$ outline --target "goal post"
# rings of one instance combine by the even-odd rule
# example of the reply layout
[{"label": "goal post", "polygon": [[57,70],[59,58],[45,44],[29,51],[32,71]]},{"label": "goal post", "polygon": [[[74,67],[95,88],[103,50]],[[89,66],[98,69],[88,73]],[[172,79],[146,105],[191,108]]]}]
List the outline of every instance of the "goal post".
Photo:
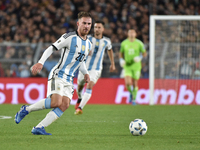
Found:
[{"label": "goal post", "polygon": [[[154,105],[158,100],[158,93],[159,92],[155,93],[155,89],[164,89],[165,91],[169,89],[167,83],[170,78],[173,85],[170,85],[174,87],[179,88],[179,81],[184,82],[182,81],[197,79],[194,75],[195,65],[199,63],[200,57],[200,16],[183,15],[179,16],[175,16],[167,15],[169,16],[157,15],[150,15],[150,49],[149,56],[150,54],[149,61],[149,89],[150,93],[149,98],[149,105]],[[176,93],[176,99],[179,97]],[[185,70],[183,67],[185,64]],[[183,74],[184,72],[189,74]],[[190,69],[192,65],[192,70]],[[198,84],[194,86],[199,86]],[[198,87],[195,88],[198,89]]]}]

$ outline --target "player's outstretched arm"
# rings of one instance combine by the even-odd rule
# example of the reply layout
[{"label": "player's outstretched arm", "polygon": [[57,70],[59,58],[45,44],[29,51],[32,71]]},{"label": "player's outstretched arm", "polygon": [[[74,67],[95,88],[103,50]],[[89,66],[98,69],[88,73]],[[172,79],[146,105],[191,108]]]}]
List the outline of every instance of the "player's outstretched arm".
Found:
[{"label": "player's outstretched arm", "polygon": [[44,52],[42,55],[42,56],[38,62],[39,63],[41,63],[43,65],[48,58],[53,52],[54,48],[53,46],[49,46]]},{"label": "player's outstretched arm", "polygon": [[83,64],[81,64],[79,69],[84,76],[84,79],[86,83],[89,83],[90,81],[89,73],[86,67],[85,61],[83,62],[81,63]]},{"label": "player's outstretched arm", "polygon": [[113,50],[112,49],[107,51],[108,53],[109,58],[111,63],[110,68],[110,72],[114,72],[115,70],[115,62],[114,61]]},{"label": "player's outstretched arm", "polygon": [[44,52],[42,55],[42,56],[38,62],[39,63],[37,63],[30,68],[31,71],[33,75],[35,75],[41,71],[43,67],[44,62],[46,61],[49,56],[53,53],[53,48],[54,50],[53,46],[49,46]]}]

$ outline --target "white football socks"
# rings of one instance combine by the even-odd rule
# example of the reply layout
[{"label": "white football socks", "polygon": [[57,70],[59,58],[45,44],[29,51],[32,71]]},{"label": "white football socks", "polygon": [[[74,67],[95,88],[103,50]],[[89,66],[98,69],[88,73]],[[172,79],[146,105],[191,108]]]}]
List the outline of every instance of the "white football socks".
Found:
[{"label": "white football socks", "polygon": [[89,100],[91,96],[92,90],[90,89],[86,89],[86,91],[83,96],[82,100],[79,106],[82,110],[83,108]]},{"label": "white football socks", "polygon": [[39,101],[34,104],[27,106],[26,109],[29,113],[33,111],[41,110],[47,108],[45,109],[50,109],[51,107],[51,98],[47,97],[46,99],[43,99]]},{"label": "white football socks", "polygon": [[46,116],[36,127],[37,128],[41,128],[42,126],[45,127],[49,126],[49,125],[59,118],[60,118],[63,113],[58,107],[56,108],[55,108],[49,112]]},{"label": "white football socks", "polygon": [[45,106],[45,99],[43,99],[39,101],[34,104],[30,105],[27,107],[26,106],[26,110],[30,113],[30,112],[44,109],[45,108],[44,104]]}]

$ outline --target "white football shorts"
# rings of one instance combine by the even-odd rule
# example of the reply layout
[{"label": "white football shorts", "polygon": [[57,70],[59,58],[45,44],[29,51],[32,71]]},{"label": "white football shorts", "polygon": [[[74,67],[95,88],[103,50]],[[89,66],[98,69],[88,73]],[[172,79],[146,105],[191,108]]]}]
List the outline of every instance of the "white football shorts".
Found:
[{"label": "white football shorts", "polygon": [[[93,70],[89,70],[91,71],[87,71],[89,72],[90,80],[91,81],[93,81],[96,85],[96,83],[101,76],[101,71]],[[84,80],[84,76],[79,70],[78,77],[78,85],[84,85],[85,81]]]},{"label": "white football shorts", "polygon": [[52,78],[52,79],[48,81],[47,97],[51,95],[56,93],[57,94],[61,95],[62,96],[66,96],[66,97],[70,98],[71,101],[74,92],[74,88],[73,84],[65,81],[60,78],[55,77],[57,78]]}]

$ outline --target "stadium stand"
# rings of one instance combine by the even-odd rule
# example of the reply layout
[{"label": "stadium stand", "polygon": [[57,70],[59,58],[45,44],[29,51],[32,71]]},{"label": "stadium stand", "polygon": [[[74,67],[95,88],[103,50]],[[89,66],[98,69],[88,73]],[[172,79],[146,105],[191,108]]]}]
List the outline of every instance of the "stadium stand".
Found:
[{"label": "stadium stand", "polygon": [[[0,5],[0,77],[27,77],[31,76],[27,69],[31,66],[40,55],[41,52],[45,49],[46,43],[52,43],[62,34],[76,29],[76,19],[78,11],[90,11],[93,18],[93,22],[100,19],[105,22],[105,36],[111,38],[113,45],[117,70],[116,73],[110,73],[107,71],[109,66],[108,56],[105,54],[104,63],[104,69],[102,73],[102,77],[119,77],[120,75],[121,69],[118,64],[118,53],[121,41],[127,37],[127,30],[133,28],[137,30],[138,38],[143,41],[146,47],[148,53],[149,37],[149,17],[151,14],[156,15],[200,15],[200,4],[199,0],[167,0],[163,1],[153,0],[96,0],[84,0],[86,1],[78,0],[32,0],[1,0]],[[148,58],[143,60],[142,78],[148,78]],[[50,68],[45,68],[40,76],[46,77]],[[54,62],[59,53],[55,53],[51,58]],[[91,34],[93,34],[93,30],[91,30]],[[199,37],[194,39],[200,39]],[[47,63],[54,64],[49,62]]]}]

